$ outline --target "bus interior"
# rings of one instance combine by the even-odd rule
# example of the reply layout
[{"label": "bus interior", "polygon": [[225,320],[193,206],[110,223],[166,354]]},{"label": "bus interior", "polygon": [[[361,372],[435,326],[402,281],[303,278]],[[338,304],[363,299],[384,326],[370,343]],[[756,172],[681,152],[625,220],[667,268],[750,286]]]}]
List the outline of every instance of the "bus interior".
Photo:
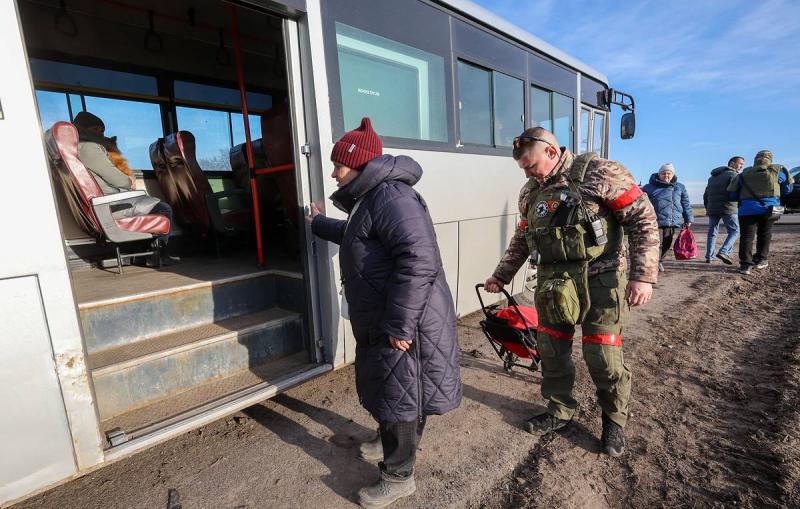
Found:
[{"label": "bus interior", "polygon": [[[108,449],[157,430],[259,387],[310,369],[321,361],[318,350],[311,346],[305,250],[294,153],[295,126],[291,115],[284,19],[273,13],[219,0],[20,0],[19,8],[41,122],[51,165],[54,192],[102,430]],[[136,230],[115,215],[121,210],[110,206],[110,227],[98,204],[107,197],[87,196],[84,166],[74,155],[84,135],[71,124],[82,110],[100,118],[105,126],[103,137],[124,159],[116,167],[135,181],[135,188],[168,203],[173,210],[168,249],[180,260],[169,265],[149,254],[159,230],[141,226],[153,214],[128,220],[139,220]],[[124,230],[115,238],[110,229]]]}]

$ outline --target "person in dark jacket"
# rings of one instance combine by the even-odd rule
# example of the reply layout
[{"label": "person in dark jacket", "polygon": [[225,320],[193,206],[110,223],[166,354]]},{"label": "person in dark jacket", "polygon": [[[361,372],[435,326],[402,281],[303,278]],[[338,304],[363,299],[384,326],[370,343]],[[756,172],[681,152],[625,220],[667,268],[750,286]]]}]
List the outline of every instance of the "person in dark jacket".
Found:
[{"label": "person in dark jacket", "polygon": [[[661,262],[672,246],[676,232],[683,228],[689,228],[694,220],[690,201],[685,186],[677,181],[674,166],[670,163],[665,163],[658,172],[651,175],[649,183],[643,187],[655,209],[661,238]],[[659,263],[659,271],[664,271],[663,263]]]},{"label": "person in dark jacket", "polygon": [[[783,165],[773,163],[773,153],[768,150],[761,150],[755,156],[754,165],[745,169],[731,181],[728,187],[729,199],[739,202],[738,213],[741,236],[739,247],[740,274],[749,275],[753,266],[757,269],[766,269],[769,265],[767,260],[770,247],[772,226],[777,218],[771,214],[772,208],[780,206],[780,198],[790,193],[793,188],[788,171]],[[752,252],[754,239],[756,243],[756,253]]]},{"label": "person in dark jacket", "polygon": [[455,309],[444,271],[431,218],[424,200],[413,188],[422,176],[422,168],[410,157],[382,155],[381,140],[365,117],[359,128],[346,134],[334,146],[331,157],[335,167],[333,174],[340,188],[331,196],[332,204],[348,214],[347,221],[328,218],[313,204],[309,218],[314,235],[340,245],[339,257],[346,304],[356,344],[356,388],[361,404],[378,422],[383,455],[378,484],[359,490],[359,501],[363,507],[383,507],[415,491],[413,472],[416,452],[427,416],[444,414],[458,407],[462,397]]},{"label": "person in dark jacket", "polygon": [[725,241],[716,256],[726,264],[731,265],[733,262],[730,256],[733,246],[739,236],[739,230],[737,212],[737,203],[730,200],[727,188],[733,178],[740,172],[744,165],[744,158],[736,155],[729,160],[727,166],[715,168],[712,172],[703,196],[704,205],[709,221],[705,261],[710,264],[714,256],[715,246],[719,223],[722,221],[726,228],[727,234]]}]

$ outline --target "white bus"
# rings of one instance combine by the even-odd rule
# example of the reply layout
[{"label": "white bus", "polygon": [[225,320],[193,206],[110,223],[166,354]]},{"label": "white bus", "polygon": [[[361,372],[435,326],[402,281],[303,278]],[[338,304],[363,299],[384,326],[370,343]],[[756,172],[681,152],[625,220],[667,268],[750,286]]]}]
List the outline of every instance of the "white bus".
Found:
[{"label": "white bus", "polygon": [[[301,219],[310,202],[326,202],[328,213],[342,217],[326,198],[334,191],[328,159],[334,140],[370,116],[387,152],[409,154],[426,170],[418,189],[430,206],[449,283],[462,316],[479,308],[473,285],[490,274],[517,225],[517,192],[524,179],[509,156],[511,140],[526,127],[540,125],[552,130],[569,149],[608,154],[611,104],[633,112],[633,98],[610,88],[604,75],[469,1],[455,0],[5,0],[0,5],[0,171],[6,190],[0,203],[0,359],[0,505],[15,501],[263,400],[294,385],[353,362],[355,346],[348,324],[340,318],[337,247],[314,239]],[[116,166],[135,183],[134,190],[105,194],[78,157],[78,144],[85,136],[72,124],[82,111],[102,119],[105,139],[128,160]],[[174,218],[124,212],[144,194],[172,204]],[[151,253],[157,235],[168,230],[180,263],[162,265]],[[632,137],[632,115],[625,114],[624,137]],[[512,284],[515,292],[522,290],[522,275]]]}]

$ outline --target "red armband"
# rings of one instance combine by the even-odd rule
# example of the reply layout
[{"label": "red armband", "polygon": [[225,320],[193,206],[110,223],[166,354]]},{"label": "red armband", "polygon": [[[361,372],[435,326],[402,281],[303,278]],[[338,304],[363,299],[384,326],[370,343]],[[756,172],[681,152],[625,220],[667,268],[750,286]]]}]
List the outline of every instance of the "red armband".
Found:
[{"label": "red armband", "polygon": [[524,231],[527,227],[527,222],[525,219],[521,219],[518,224],[518,228],[520,231]]},{"label": "red armband", "polygon": [[608,203],[608,207],[613,211],[616,211],[628,206],[640,197],[643,193],[635,183],[631,188],[626,191],[621,195]]}]

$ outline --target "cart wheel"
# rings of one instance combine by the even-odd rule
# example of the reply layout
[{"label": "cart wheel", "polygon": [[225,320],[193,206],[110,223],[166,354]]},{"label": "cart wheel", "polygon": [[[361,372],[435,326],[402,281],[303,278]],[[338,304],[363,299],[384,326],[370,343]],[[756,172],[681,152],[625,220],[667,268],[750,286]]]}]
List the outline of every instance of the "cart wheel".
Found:
[{"label": "cart wheel", "polygon": [[519,358],[514,354],[510,352],[507,352],[504,362],[504,369],[507,373],[512,374],[513,368]]}]

